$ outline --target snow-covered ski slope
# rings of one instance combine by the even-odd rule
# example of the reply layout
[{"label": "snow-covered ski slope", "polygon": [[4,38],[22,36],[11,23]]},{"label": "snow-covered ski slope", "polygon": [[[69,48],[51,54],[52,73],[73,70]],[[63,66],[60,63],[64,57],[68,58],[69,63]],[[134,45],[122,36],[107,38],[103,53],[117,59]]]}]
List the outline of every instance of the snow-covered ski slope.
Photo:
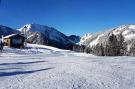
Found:
[{"label": "snow-covered ski slope", "polygon": [[133,57],[125,57],[127,56],[119,57],[99,57],[88,54],[78,53],[66,50],[66,51],[51,47],[39,45],[32,45],[28,44],[29,49],[10,49],[12,48],[5,47],[3,53],[1,54],[0,61],[0,89],[135,89],[135,58]]}]

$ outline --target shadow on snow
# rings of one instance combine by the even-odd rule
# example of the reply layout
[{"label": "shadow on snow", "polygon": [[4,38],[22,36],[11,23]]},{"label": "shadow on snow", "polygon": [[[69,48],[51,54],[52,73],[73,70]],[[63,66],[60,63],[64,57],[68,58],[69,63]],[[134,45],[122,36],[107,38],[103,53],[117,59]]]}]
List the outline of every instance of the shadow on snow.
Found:
[{"label": "shadow on snow", "polygon": [[28,71],[19,71],[7,72],[0,72],[0,77],[11,76],[23,74],[29,74],[33,73],[47,70],[52,69],[55,67],[51,67],[53,68],[48,68],[36,70]]},{"label": "shadow on snow", "polygon": [[3,68],[5,69],[0,69],[0,71],[4,70],[8,70],[17,69],[23,69],[21,68]]},{"label": "shadow on snow", "polygon": [[36,63],[47,62],[45,61],[35,61],[33,62],[23,62],[11,63],[4,63],[0,64],[0,66],[7,65],[13,65],[26,64],[32,64]]}]

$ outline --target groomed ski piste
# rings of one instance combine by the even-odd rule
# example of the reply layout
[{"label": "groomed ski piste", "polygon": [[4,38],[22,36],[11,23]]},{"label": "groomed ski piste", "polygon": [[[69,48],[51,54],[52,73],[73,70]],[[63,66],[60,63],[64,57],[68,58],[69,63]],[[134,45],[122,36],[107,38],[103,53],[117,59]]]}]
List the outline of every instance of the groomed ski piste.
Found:
[{"label": "groomed ski piste", "polygon": [[75,52],[67,50],[63,50],[56,48],[47,46],[32,44],[28,44],[28,48],[26,49],[19,49],[4,47],[4,49],[0,56],[0,89],[135,89],[135,57],[129,57],[125,56],[117,57],[98,57],[90,54],[80,53]]}]

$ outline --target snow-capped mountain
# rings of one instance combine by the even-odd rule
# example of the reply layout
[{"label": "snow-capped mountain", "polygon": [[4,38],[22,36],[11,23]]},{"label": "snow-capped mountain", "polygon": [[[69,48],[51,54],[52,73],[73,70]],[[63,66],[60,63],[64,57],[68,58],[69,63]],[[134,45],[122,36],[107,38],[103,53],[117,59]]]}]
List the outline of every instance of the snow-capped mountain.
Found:
[{"label": "snow-capped mountain", "polygon": [[0,39],[2,35],[5,36],[12,34],[18,33],[20,32],[16,30],[6,26],[0,25]]},{"label": "snow-capped mountain", "polygon": [[110,55],[114,56],[123,55],[135,55],[135,25],[131,24],[133,25],[124,25],[114,28],[101,32],[96,33],[91,35],[86,36],[86,35],[81,38],[80,45],[84,45],[89,48],[91,49],[87,49],[86,52],[88,52],[92,51],[93,54],[100,55],[105,55],[109,56]]},{"label": "snow-capped mountain", "polygon": [[33,43],[38,44],[48,45],[56,47],[65,49],[69,49],[70,45],[72,45],[76,43],[74,42],[73,41],[69,39],[69,37],[55,29],[55,28],[42,25],[36,24],[28,24],[19,29],[18,30],[24,33],[25,31],[27,34],[27,38],[29,43]]},{"label": "snow-capped mountain", "polygon": [[135,25],[123,25],[121,26],[107,30],[103,32],[92,34],[89,35],[89,34],[82,37],[80,41],[80,45],[81,44],[89,46],[93,46],[98,44],[99,43],[105,43],[103,42],[107,41],[107,39],[108,39],[110,34],[113,34],[117,36],[121,34],[122,34],[125,40],[125,43],[126,41],[129,45],[129,41],[134,40],[135,38]]}]

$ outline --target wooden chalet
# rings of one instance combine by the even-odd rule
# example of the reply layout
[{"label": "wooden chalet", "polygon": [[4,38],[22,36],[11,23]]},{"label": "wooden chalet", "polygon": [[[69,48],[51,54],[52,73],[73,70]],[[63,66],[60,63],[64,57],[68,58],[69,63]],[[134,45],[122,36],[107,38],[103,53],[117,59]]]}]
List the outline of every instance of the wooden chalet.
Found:
[{"label": "wooden chalet", "polygon": [[24,35],[20,34],[13,34],[3,37],[5,47],[6,46],[17,48],[24,48],[24,45],[25,39]]}]

